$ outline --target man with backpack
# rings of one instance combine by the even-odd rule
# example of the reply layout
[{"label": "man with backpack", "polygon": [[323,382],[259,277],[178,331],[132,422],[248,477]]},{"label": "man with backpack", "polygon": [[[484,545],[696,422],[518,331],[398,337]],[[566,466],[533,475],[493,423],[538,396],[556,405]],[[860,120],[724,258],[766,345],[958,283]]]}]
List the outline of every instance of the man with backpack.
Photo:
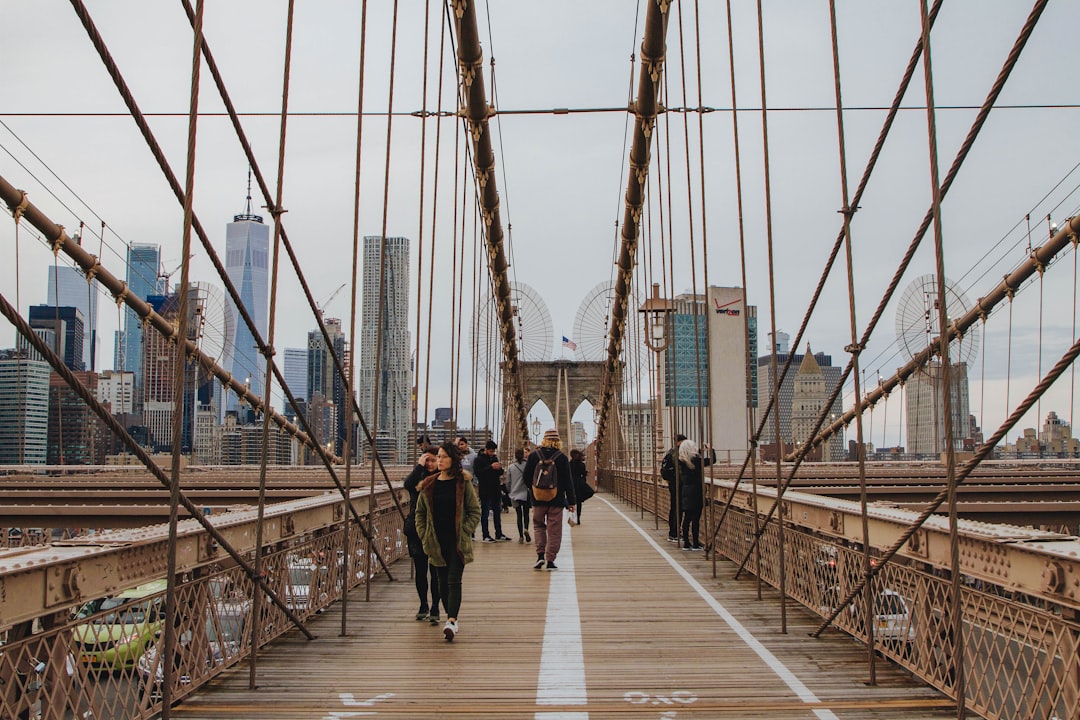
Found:
[{"label": "man with backpack", "polygon": [[669,504],[668,523],[669,527],[668,542],[679,543],[679,481],[678,452],[680,444],[686,440],[686,436],[678,433],[675,437],[675,444],[663,457],[660,468],[660,475],[667,483],[669,495]]},{"label": "man with backpack", "polygon": [[555,560],[561,546],[563,510],[568,509],[573,514],[577,503],[568,459],[561,451],[561,440],[557,430],[550,429],[545,432],[540,446],[529,455],[525,468],[524,475],[533,502],[532,519],[537,559],[533,566],[537,570],[556,570]]}]

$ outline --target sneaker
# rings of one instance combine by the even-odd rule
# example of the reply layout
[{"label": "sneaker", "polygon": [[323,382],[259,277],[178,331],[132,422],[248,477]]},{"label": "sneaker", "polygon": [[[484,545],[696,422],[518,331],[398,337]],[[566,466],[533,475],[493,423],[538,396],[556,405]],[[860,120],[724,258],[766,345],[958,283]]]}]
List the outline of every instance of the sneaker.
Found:
[{"label": "sneaker", "polygon": [[688,548],[692,551],[702,551],[704,550],[704,546],[700,544],[696,544]]},{"label": "sneaker", "polygon": [[688,551],[692,550],[692,548],[689,544],[685,544],[680,547],[684,551]]},{"label": "sneaker", "polygon": [[677,543],[679,542],[679,538],[674,535],[670,535],[667,537],[667,541],[673,543]]},{"label": "sneaker", "polygon": [[482,539],[482,542],[489,543],[493,543],[498,542],[493,538],[489,536],[487,536]]},{"label": "sneaker", "polygon": [[555,562],[548,561],[546,564],[546,569],[550,571],[553,571],[558,569],[558,567],[553,563]]},{"label": "sneaker", "polygon": [[495,538],[497,542],[498,541],[509,541],[511,540],[508,536],[502,535],[500,535]]},{"label": "sneaker", "polygon": [[525,539],[522,535],[522,537],[519,537],[517,541],[519,545],[520,544],[524,544],[525,543]]},{"label": "sneaker", "polygon": [[441,618],[440,614],[438,609],[434,609],[428,614],[427,619],[431,625],[436,625],[440,622]]},{"label": "sneaker", "polygon": [[452,642],[454,639],[458,631],[458,626],[456,620],[447,620],[444,626],[443,631],[444,636],[447,641]]},{"label": "sneaker", "polygon": [[427,606],[421,606],[417,612],[415,616],[415,621],[420,621],[424,620],[428,618],[429,610]]},{"label": "sneaker", "polygon": [[525,531],[524,535],[525,541],[526,542],[531,543],[532,541],[531,537],[528,531]]},{"label": "sneaker", "polygon": [[543,556],[539,556],[534,565],[534,569],[539,570],[543,568],[545,564],[545,560]]}]

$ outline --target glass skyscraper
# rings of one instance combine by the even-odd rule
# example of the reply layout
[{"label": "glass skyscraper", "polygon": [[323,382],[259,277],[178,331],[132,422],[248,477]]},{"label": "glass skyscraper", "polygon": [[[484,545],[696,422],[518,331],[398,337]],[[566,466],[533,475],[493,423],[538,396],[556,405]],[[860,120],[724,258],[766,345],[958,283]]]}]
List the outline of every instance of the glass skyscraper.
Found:
[{"label": "glass skyscraper", "polygon": [[[391,461],[406,462],[411,415],[412,388],[408,323],[409,267],[409,239],[404,237],[386,237],[385,273],[380,266],[382,237],[368,235],[364,239],[362,305],[359,374],[357,383],[359,408],[370,429],[388,435],[396,442],[398,458]],[[374,425],[374,393],[376,385],[376,351],[380,334],[382,343],[378,377],[379,407],[377,429]],[[383,299],[383,314],[379,319],[380,294]],[[381,276],[385,283],[380,286]]]},{"label": "glass skyscraper", "polygon": [[[161,250],[159,245],[145,244],[130,244],[127,250],[127,274],[126,281],[130,292],[145,301],[149,296],[159,294],[158,279]],[[129,307],[124,305],[124,325],[121,339],[116,346],[120,353],[114,360],[114,368],[134,373],[136,390],[134,395],[137,404],[136,411],[140,411],[143,385],[142,349],[144,328],[138,315]]]},{"label": "glass skyscraper", "polygon": [[[226,230],[226,270],[248,314],[252,319],[260,335],[265,339],[268,328],[268,298],[269,228],[260,216],[246,213],[234,216],[234,221],[228,224]],[[238,380],[249,383],[252,392],[261,396],[264,390],[264,377],[265,363],[258,351],[254,335],[241,317],[230,295],[226,300],[228,336],[225,343],[224,365]],[[238,410],[238,400],[235,394],[229,393],[226,410]]]},{"label": "glass skyscraper", "polygon": [[84,325],[83,330],[82,355],[83,367],[87,370],[96,370],[97,334],[97,304],[99,287],[96,280],[88,284],[86,278],[80,269],[72,267],[53,267],[48,269],[48,296],[45,304],[52,306],[66,306],[78,308],[82,312]]}]

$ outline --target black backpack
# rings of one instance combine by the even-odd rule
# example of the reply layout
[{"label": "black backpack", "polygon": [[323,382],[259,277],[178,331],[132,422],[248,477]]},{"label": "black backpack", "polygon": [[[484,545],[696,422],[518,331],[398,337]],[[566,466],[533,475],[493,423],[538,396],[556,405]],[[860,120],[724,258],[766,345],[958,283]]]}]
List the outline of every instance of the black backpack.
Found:
[{"label": "black backpack", "polygon": [[555,499],[558,493],[558,475],[555,460],[560,453],[556,452],[550,458],[546,458],[541,455],[534,471],[532,486],[534,500],[541,502],[549,502]]},{"label": "black backpack", "polygon": [[676,469],[674,463],[674,451],[670,451],[663,457],[660,469],[660,476],[669,483],[674,483],[676,480]]}]

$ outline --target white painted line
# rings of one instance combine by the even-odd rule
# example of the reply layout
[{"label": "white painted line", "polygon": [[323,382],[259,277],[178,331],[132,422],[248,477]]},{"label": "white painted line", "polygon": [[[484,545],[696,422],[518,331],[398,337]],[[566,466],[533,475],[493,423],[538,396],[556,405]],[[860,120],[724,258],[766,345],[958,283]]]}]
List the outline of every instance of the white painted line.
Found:
[{"label": "white painted line", "polygon": [[[563,540],[556,562],[558,570],[547,572],[550,581],[540,668],[537,683],[537,705],[585,705],[587,701],[585,671],[579,607],[577,597],[571,529],[563,520]],[[588,711],[537,711],[534,720],[588,720]]]},{"label": "white painted line", "polygon": [[[801,700],[806,703],[818,703],[822,702],[781,661],[765,647],[721,604],[688,572],[677,562],[639,526],[606,498],[599,498],[638,532],[729,626],[795,694]],[[823,720],[838,720],[837,716],[829,709],[814,709],[813,714]]]}]

